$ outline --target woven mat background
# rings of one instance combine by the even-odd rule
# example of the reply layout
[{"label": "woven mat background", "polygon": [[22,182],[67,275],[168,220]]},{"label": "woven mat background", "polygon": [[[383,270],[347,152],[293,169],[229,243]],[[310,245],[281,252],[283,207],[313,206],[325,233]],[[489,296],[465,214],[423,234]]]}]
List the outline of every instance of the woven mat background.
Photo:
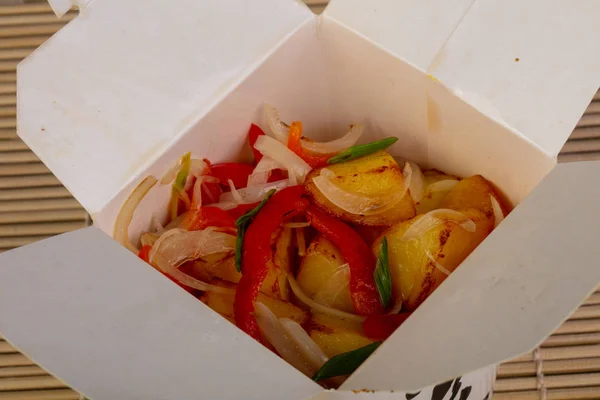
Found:
[{"label": "woven mat background", "polygon": [[[17,63],[77,14],[71,13],[59,21],[52,13],[47,3],[39,2],[2,6],[4,0],[0,0],[0,252],[58,234],[87,226],[90,222],[88,215],[50,172],[16,135],[16,79],[15,68]],[[541,400],[539,372],[543,373],[543,383],[547,399],[600,399],[600,292],[595,292],[585,304],[538,349],[500,366],[493,400]],[[80,400],[80,395],[67,387],[17,351],[0,337],[0,400]],[[600,159],[600,91],[590,105],[559,156],[559,162]],[[328,2],[323,0],[305,0],[316,13],[320,13]]]}]

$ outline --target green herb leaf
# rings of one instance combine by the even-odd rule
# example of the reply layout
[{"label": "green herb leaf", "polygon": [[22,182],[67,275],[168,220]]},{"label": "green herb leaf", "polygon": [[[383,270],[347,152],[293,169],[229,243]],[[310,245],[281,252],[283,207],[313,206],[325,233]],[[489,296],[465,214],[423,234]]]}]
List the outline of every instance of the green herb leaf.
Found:
[{"label": "green herb leaf", "polygon": [[327,162],[329,164],[333,164],[348,161],[368,155],[378,151],[383,150],[387,148],[396,142],[399,139],[395,137],[391,137],[380,140],[372,142],[370,143],[352,146],[348,148],[342,152],[328,159]]},{"label": "green herb leaf", "polygon": [[236,226],[240,226],[245,223],[250,221],[264,206],[270,198],[276,191],[277,190],[273,189],[268,192],[263,200],[254,208],[253,209],[248,211],[243,215],[236,220]]},{"label": "green herb leaf", "polygon": [[246,224],[242,224],[242,225],[238,227],[236,239],[235,262],[236,271],[241,272],[242,260],[243,240],[247,226]]},{"label": "green herb leaf", "polygon": [[355,350],[334,356],[323,365],[311,379],[316,382],[324,379],[353,373],[379,346],[383,342],[379,341]]},{"label": "green herb leaf", "polygon": [[374,278],[380,297],[383,307],[386,308],[390,303],[392,299],[392,281],[388,257],[388,245],[387,238],[384,236],[377,256],[376,267],[374,271]]},{"label": "green herb leaf", "polygon": [[275,189],[271,189],[267,194],[263,200],[254,208],[250,210],[236,220],[236,226],[238,227],[236,239],[235,266],[237,271],[241,273],[242,267],[242,258],[243,242],[245,233],[251,221],[258,213],[264,206],[270,198],[276,191]]},{"label": "green herb leaf", "polygon": [[173,188],[178,191],[183,191],[189,172],[191,164],[191,152],[187,152],[182,158],[181,163],[181,167],[177,175],[173,185]]}]

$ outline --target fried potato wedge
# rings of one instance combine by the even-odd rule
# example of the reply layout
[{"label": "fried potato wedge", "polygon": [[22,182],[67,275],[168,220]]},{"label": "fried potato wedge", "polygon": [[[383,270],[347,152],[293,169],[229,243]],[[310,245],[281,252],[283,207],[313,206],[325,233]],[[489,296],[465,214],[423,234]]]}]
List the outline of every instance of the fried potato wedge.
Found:
[{"label": "fried potato wedge", "polygon": [[272,260],[269,264],[269,271],[262,285],[261,292],[266,294],[272,297],[287,301],[290,296],[290,291],[287,276],[291,271],[292,261],[291,246],[293,237],[291,228],[283,228],[274,233],[273,256]]},{"label": "fried potato wedge", "polygon": [[362,327],[362,323],[347,321],[315,313],[308,325],[308,332],[310,336],[329,358],[339,354],[354,350],[374,342],[365,336]]},{"label": "fried potato wedge", "polygon": [[[443,199],[452,187],[453,183],[458,183],[459,178],[451,175],[447,175],[436,170],[428,170],[423,172],[424,178],[424,194],[422,199],[415,204],[416,208],[417,214],[423,214],[438,208],[440,208]],[[438,181],[443,183],[435,185]]]},{"label": "fried potato wedge", "polygon": [[[326,168],[333,173],[332,183],[344,191],[361,196],[376,198],[388,195],[403,188],[404,182],[402,171],[392,156],[383,150],[361,158],[337,164],[328,165]],[[393,206],[379,213],[364,215],[350,213],[335,205],[321,193],[312,180],[321,174],[322,168],[310,172],[305,182],[305,188],[316,204],[331,214],[341,219],[358,225],[375,226],[387,226],[411,218],[415,215],[415,207],[411,196],[407,193]]]},{"label": "fried potato wedge", "polygon": [[322,236],[318,235],[313,240],[307,250],[307,254],[301,261],[296,278],[298,284],[304,292],[317,302],[324,305],[352,313],[354,310],[349,288],[349,279],[350,275],[349,268],[345,263],[344,259],[338,248]]},{"label": "fried potato wedge", "polygon": [[[257,300],[265,305],[278,317],[291,319],[301,324],[305,324],[309,318],[309,313],[289,302],[276,299],[261,293],[260,293]],[[200,300],[206,304],[212,309],[233,323],[234,323],[234,311],[233,307],[234,301],[234,293],[229,294],[210,292],[205,292],[200,296]]]},{"label": "fried potato wedge", "polygon": [[480,175],[475,175],[468,178],[463,179],[448,192],[441,203],[440,207],[456,210],[471,208],[477,209],[481,211],[489,218],[494,218],[493,208],[490,196],[494,196],[498,202],[505,217],[510,210],[509,205],[504,201],[502,196],[499,194],[491,183]]},{"label": "fried potato wedge", "polygon": [[394,297],[402,296],[404,310],[411,311],[415,309],[446,279],[448,272],[454,271],[465,258],[482,242],[493,229],[493,221],[481,211],[476,209],[459,210],[473,221],[476,227],[475,232],[469,232],[456,222],[442,220],[438,225],[423,233],[417,238],[408,241],[403,237],[408,228],[423,216],[418,216],[408,221],[399,223],[389,228],[373,245],[373,251],[377,255],[383,235],[388,239],[389,264],[392,276]]}]

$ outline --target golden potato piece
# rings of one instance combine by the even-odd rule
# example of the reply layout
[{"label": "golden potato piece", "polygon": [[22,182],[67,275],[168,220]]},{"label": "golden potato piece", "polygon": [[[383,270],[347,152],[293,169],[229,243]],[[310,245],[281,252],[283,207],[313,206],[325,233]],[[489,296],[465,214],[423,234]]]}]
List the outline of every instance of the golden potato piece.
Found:
[{"label": "golden potato piece", "polygon": [[269,271],[262,285],[261,292],[273,297],[283,300],[289,300],[290,292],[287,276],[291,269],[292,260],[291,249],[292,239],[293,237],[291,228],[283,228],[274,234],[273,256],[272,260],[269,264]]},{"label": "golden potato piece", "polygon": [[459,181],[459,178],[451,175],[447,175],[436,170],[423,171],[424,179],[424,189],[425,187],[423,198],[415,204],[416,208],[417,214],[423,214],[439,208],[444,198],[450,189],[447,185],[446,188],[436,185],[431,186],[437,182],[447,181],[448,184]]},{"label": "golden potato piece", "polygon": [[[326,168],[334,174],[332,182],[344,191],[363,196],[374,198],[387,195],[402,188],[404,181],[401,169],[391,155],[384,151],[380,151],[361,158],[337,164],[328,165]],[[350,213],[336,206],[323,195],[313,182],[313,178],[320,175],[322,168],[310,172],[305,182],[305,188],[317,204],[328,212],[346,221],[361,225],[374,226],[388,226],[394,223],[411,218],[415,215],[415,207],[411,196],[407,194],[392,207],[379,213],[364,215]]]},{"label": "golden potato piece", "polygon": [[423,216],[418,216],[408,221],[399,223],[391,227],[374,243],[373,248],[374,254],[378,253],[383,235],[387,237],[388,243],[390,268],[392,276],[394,297],[401,295],[403,299],[403,305],[408,312],[416,309],[441,283],[447,276],[447,272],[453,272],[463,260],[482,242],[493,229],[493,220],[486,217],[484,213],[476,209],[470,209],[459,211],[475,223],[476,227],[474,232],[468,231],[455,222],[449,221],[444,221],[421,235],[419,239],[407,240],[402,237],[409,227]]},{"label": "golden potato piece", "polygon": [[307,254],[302,260],[296,278],[297,282],[304,292],[317,302],[324,305],[352,313],[354,312],[349,286],[349,282],[350,272],[341,253],[331,242],[319,234],[311,243],[307,250]]},{"label": "golden potato piece", "polygon": [[495,189],[491,183],[480,175],[475,175],[462,180],[448,192],[441,203],[440,207],[449,209],[458,210],[470,208],[474,208],[480,210],[489,218],[494,218],[494,215],[490,195],[494,196],[500,205],[504,214],[507,215],[510,209],[499,193]]},{"label": "golden potato piece", "polygon": [[[300,324],[306,323],[309,318],[308,312],[288,302],[276,299],[261,293],[258,297],[257,301],[261,302],[267,306],[273,313],[279,317],[292,319]],[[227,294],[211,292],[206,292],[199,298],[212,309],[230,321],[234,323],[234,311],[233,307],[234,301],[234,293]]]},{"label": "golden potato piece", "polygon": [[329,358],[339,354],[354,350],[374,342],[365,336],[362,329],[362,323],[347,321],[315,313],[308,326],[308,331],[310,336]]}]

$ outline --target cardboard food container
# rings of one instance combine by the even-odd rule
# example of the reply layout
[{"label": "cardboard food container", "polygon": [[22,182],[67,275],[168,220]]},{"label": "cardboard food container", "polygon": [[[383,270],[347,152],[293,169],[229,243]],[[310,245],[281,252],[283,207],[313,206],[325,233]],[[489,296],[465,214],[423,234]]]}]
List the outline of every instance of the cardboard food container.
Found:
[{"label": "cardboard food container", "polygon": [[[600,84],[600,54],[597,50],[599,2],[550,2],[543,0],[334,0],[318,18],[302,2],[289,0],[127,0],[78,1],[82,13],[18,66],[18,133],[92,215],[94,226],[0,254],[0,331],[4,338],[72,387],[92,399],[350,399],[367,397],[409,399],[489,399],[497,363],[530,350],[552,332],[600,282],[598,235],[600,231],[599,194],[600,162],[556,165],[556,155]],[[216,162],[245,158],[248,124],[260,121],[264,101],[279,107],[284,120],[301,120],[315,140],[339,137],[350,122],[366,123],[365,142],[393,134],[400,139],[389,152],[459,176],[481,174],[496,184],[517,207],[507,218],[379,349],[336,391],[326,391],[111,239],[115,218],[124,200],[146,175],[161,176],[187,150]],[[170,186],[155,187],[140,207],[129,231],[133,240],[149,225],[150,213],[165,209]],[[51,3],[62,13],[72,4],[57,0]]]}]

